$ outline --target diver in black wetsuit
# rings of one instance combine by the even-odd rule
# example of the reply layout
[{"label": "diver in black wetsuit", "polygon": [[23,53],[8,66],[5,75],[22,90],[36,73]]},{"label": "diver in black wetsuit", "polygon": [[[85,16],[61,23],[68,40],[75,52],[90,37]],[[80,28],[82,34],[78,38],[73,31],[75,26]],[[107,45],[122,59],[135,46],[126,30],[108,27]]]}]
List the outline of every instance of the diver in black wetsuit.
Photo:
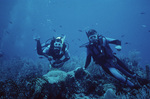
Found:
[{"label": "diver in black wetsuit", "polygon": [[120,81],[123,83],[127,84],[129,87],[134,88],[139,88],[139,86],[134,84],[130,81],[121,75],[118,71],[118,70],[124,74],[125,76],[133,78],[136,78],[136,74],[133,73],[126,67],[124,63],[119,60],[113,53],[113,52],[110,47],[109,44],[115,44],[117,45],[116,48],[119,52],[121,49],[121,41],[115,39],[107,38],[101,35],[98,35],[96,30],[92,29],[87,32],[86,31],[89,41],[90,42],[86,45],[87,51],[87,56],[85,66],[84,68],[86,69],[90,63],[91,61],[91,57],[92,57],[94,62],[99,65],[102,66],[103,70]]},{"label": "diver in black wetsuit", "polygon": [[43,56],[47,57],[50,62],[51,66],[55,68],[59,68],[63,66],[64,63],[70,59],[70,55],[69,55],[67,46],[65,42],[64,41],[65,37],[66,36],[62,37],[53,38],[49,44],[46,44],[42,46],[41,47],[40,38],[35,38],[35,39],[37,42],[37,52],[39,55],[43,55]]}]

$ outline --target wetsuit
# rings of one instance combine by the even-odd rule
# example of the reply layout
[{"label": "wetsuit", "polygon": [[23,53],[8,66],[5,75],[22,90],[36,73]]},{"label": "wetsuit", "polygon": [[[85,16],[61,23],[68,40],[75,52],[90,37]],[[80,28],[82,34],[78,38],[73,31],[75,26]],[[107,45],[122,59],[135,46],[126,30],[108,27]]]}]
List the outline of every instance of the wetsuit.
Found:
[{"label": "wetsuit", "polygon": [[[55,62],[52,64],[51,63],[52,67],[57,68],[61,67],[63,64],[65,62],[69,60],[70,58],[70,54],[69,56],[68,50],[65,43],[64,42],[63,47],[59,54],[54,50],[54,40],[52,40],[50,44],[46,47],[43,49],[42,48],[40,41],[41,40],[37,40],[37,52],[39,55],[43,55],[48,58],[50,56],[52,56],[54,61],[57,61]],[[60,67],[55,66],[55,64],[61,64],[62,62],[62,65],[58,66]],[[64,58],[64,59],[61,58],[65,57]]]},{"label": "wetsuit", "polygon": [[118,70],[122,72],[122,73],[128,77],[134,77],[132,72],[119,60],[116,56],[114,56],[112,51],[109,45],[110,44],[112,44],[121,45],[121,41],[109,38],[106,38],[102,36],[99,36],[98,41],[97,43],[91,44],[90,43],[86,46],[87,50],[87,56],[85,66],[85,68],[87,68],[91,61],[91,57],[92,57],[94,62],[99,65],[102,66],[103,70],[120,81],[124,83],[125,83],[131,87],[135,86],[134,85],[134,84],[122,76],[118,71]]}]

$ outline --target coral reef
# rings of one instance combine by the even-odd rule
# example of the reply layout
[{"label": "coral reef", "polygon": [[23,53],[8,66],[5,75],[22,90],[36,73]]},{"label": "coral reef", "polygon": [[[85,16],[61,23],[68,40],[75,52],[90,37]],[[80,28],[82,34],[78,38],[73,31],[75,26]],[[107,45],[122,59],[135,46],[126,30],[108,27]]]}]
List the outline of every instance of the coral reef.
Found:
[{"label": "coral reef", "polygon": [[[114,99],[145,99],[149,99],[150,97],[150,84],[145,85],[138,89],[132,89],[121,83],[112,77],[107,74],[102,70],[100,66],[98,66],[92,63],[89,67],[92,66],[92,68],[87,68],[87,70],[82,69],[83,63],[83,61],[78,61],[77,57],[70,60],[74,62],[70,62],[66,63],[62,68],[58,69],[50,69],[47,62],[44,61],[40,62],[36,62],[30,59],[22,58],[18,58],[14,59],[3,61],[0,60],[0,77],[1,75],[0,84],[0,99],[29,99],[27,98],[36,99],[92,99],[100,99],[98,98],[105,99],[110,99],[110,97]],[[146,70],[142,69],[137,69],[138,65],[136,66],[129,66],[129,69],[133,70],[136,68],[138,75],[144,78],[148,77],[146,74],[146,71],[148,75],[148,68],[146,65],[147,69]],[[132,63],[132,61],[128,58],[124,58],[123,61]],[[135,82],[136,83],[137,82],[133,80],[133,82]]]},{"label": "coral reef", "polygon": [[104,99],[117,99],[117,98],[116,94],[115,94],[113,89],[108,89],[104,95]]},{"label": "coral reef", "polygon": [[150,66],[148,65],[146,65],[146,79],[150,79]]}]

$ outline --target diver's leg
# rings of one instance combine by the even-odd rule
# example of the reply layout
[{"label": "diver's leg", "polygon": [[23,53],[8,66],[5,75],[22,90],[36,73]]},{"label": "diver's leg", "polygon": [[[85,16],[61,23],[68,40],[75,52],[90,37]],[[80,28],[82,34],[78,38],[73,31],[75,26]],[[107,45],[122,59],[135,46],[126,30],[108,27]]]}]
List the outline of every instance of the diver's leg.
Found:
[{"label": "diver's leg", "polygon": [[135,74],[127,68],[127,67],[118,57],[114,56],[117,60],[118,65],[125,69],[125,70],[131,74]]},{"label": "diver's leg", "polygon": [[127,71],[122,67],[118,65],[116,65],[115,68],[122,72],[122,73],[128,77],[134,78],[136,75],[132,74]]},{"label": "diver's leg", "polygon": [[41,45],[40,40],[37,40],[37,52],[39,55],[43,55],[43,53]]},{"label": "diver's leg", "polygon": [[131,81],[127,80],[118,72],[116,68],[111,67],[109,68],[108,69],[113,76],[120,81],[127,84],[128,86],[133,87],[134,85]]},{"label": "diver's leg", "polygon": [[125,76],[133,78],[136,76],[128,72],[123,68],[117,64],[115,66],[114,62],[111,61],[107,63],[103,66],[102,67],[104,70],[105,68],[105,71],[109,73],[109,69],[108,71],[107,68],[112,68],[110,67],[115,68],[122,72]]}]

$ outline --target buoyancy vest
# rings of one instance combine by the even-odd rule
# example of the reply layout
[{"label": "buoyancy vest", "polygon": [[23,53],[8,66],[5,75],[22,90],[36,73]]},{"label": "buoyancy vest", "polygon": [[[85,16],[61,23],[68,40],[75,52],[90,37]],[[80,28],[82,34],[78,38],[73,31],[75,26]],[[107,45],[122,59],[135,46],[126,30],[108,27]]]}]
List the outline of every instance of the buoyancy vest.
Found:
[{"label": "buoyancy vest", "polygon": [[94,44],[89,44],[88,47],[90,49],[93,59],[95,62],[95,63],[99,64],[98,63],[106,62],[106,60],[112,58],[113,56],[112,50],[111,49],[105,37],[100,35],[98,38],[98,42]]},{"label": "buoyancy vest", "polygon": [[63,43],[63,46],[61,50],[59,51],[61,51],[60,54],[56,54],[55,50],[54,49],[54,42],[56,41],[52,40],[50,46],[51,44],[49,51],[49,55],[53,57],[54,61],[55,59],[59,59],[62,58],[65,53],[66,45],[67,44]]}]

